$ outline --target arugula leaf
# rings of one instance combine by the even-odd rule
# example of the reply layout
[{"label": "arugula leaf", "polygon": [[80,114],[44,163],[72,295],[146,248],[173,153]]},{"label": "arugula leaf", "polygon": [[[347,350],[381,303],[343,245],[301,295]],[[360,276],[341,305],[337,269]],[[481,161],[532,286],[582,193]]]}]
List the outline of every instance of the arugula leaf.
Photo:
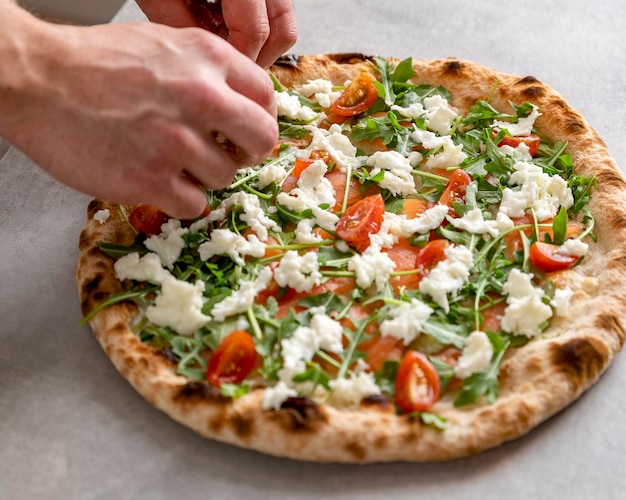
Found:
[{"label": "arugula leaf", "polygon": [[473,374],[464,381],[463,388],[459,393],[453,405],[459,407],[475,403],[481,397],[486,395],[488,403],[493,403],[497,397],[499,388],[498,378],[501,362],[505,353],[510,346],[511,342],[508,338],[506,340],[492,332],[485,332],[491,342],[494,349],[494,356],[488,368],[483,372]]},{"label": "arugula leaf", "polygon": [[552,243],[556,245],[562,245],[566,241],[567,237],[567,224],[568,220],[567,211],[565,207],[561,207],[556,217],[554,218],[552,226],[553,232],[553,239]]},{"label": "arugula leaf", "polygon": [[238,384],[226,383],[222,383],[220,387],[220,391],[223,396],[230,397],[234,399],[238,398],[246,394],[250,391],[250,385],[243,383]]}]

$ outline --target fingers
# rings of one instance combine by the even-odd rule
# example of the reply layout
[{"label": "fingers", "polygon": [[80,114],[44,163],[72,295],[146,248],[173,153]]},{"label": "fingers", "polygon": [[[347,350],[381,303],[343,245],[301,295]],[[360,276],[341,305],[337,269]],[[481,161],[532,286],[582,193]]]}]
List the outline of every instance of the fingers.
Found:
[{"label": "fingers", "polygon": [[266,68],[272,65],[276,60],[293,46],[297,39],[297,32],[295,18],[291,0],[269,0],[267,3],[268,16],[270,25],[270,36],[265,43],[256,60],[260,66]]},{"label": "fingers", "polygon": [[291,0],[233,0],[223,3],[223,15],[230,32],[228,40],[234,47],[263,67],[267,67],[295,43],[297,36],[295,20]]},{"label": "fingers", "polygon": [[193,27],[198,25],[196,20],[185,4],[184,0],[171,0],[167,1],[159,0],[135,0],[138,5],[150,21],[174,27]]}]

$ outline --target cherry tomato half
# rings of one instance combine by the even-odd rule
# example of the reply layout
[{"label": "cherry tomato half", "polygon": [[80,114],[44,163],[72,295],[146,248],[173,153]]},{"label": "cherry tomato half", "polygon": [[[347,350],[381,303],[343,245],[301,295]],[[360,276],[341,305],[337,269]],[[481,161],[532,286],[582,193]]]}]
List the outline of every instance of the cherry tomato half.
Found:
[{"label": "cherry tomato half", "polygon": [[364,112],[374,104],[378,98],[378,91],[374,83],[374,78],[370,73],[362,72],[355,77],[336,101],[331,106],[330,111],[336,115],[349,117]]},{"label": "cherry tomato half", "polygon": [[251,372],[254,367],[257,355],[253,338],[250,334],[242,330],[235,330],[223,339],[209,360],[206,375],[208,382],[214,386],[219,387],[224,383],[240,383]]},{"label": "cherry tomato half", "polygon": [[426,244],[423,248],[421,248],[416,258],[415,268],[421,270],[423,275],[425,274],[436,266],[440,262],[446,259],[445,251],[450,244],[448,240],[442,239],[435,239]]},{"label": "cherry tomato half", "polygon": [[571,267],[579,260],[578,256],[563,254],[558,252],[560,246],[542,242],[535,242],[530,246],[529,255],[530,261],[538,268],[544,271],[549,272],[557,271],[567,269]]},{"label": "cherry tomato half", "polygon": [[541,139],[538,135],[534,134],[530,134],[529,136],[506,136],[499,142],[498,147],[502,146],[507,145],[514,148],[518,147],[522,143],[527,145],[529,149],[529,153],[533,158],[537,153],[541,140]]},{"label": "cherry tomato half", "polygon": [[161,234],[161,225],[167,221],[167,215],[156,207],[149,205],[139,205],[131,211],[128,217],[129,222],[134,229],[139,233],[156,234]]},{"label": "cherry tomato half", "polygon": [[395,393],[396,402],[401,409],[406,412],[423,411],[427,410],[439,399],[441,386],[439,376],[433,365],[425,355],[413,350],[409,350],[404,356],[399,366],[395,386]]},{"label": "cherry tomato half", "polygon": [[452,174],[440,198],[439,203],[446,205],[451,207],[450,215],[455,216],[455,213],[451,205],[455,202],[464,202],[467,187],[471,184],[472,180],[471,176],[461,169],[457,169]]},{"label": "cherry tomato half", "polygon": [[369,245],[369,236],[378,232],[382,224],[385,211],[384,201],[380,193],[367,197],[357,202],[348,208],[340,218],[336,227],[336,232],[338,236],[353,246],[361,247]]}]

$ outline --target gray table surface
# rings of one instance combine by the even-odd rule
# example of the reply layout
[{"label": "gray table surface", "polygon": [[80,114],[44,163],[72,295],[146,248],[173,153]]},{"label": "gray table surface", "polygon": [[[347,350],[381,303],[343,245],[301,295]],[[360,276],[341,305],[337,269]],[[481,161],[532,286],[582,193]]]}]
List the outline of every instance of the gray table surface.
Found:
[{"label": "gray table surface", "polygon": [[[0,161],[0,476],[0,498],[119,499],[144,498],[348,498],[371,499],[407,498],[486,499],[625,499],[626,395],[626,355],[620,356],[595,387],[574,404],[523,438],[472,458],[437,464],[318,465],[273,458],[200,438],[150,406],[115,372],[88,329],[79,327],[80,315],[74,277],[77,243],[89,197],[74,192],[51,179],[18,151],[12,148]],[[509,73],[534,76],[556,88],[588,119],[607,143],[618,164],[626,169],[626,3],[617,1],[519,0],[515,2],[406,0],[294,0],[300,37],[292,52],[303,54],[356,51],[371,54],[433,58],[453,56],[473,60]],[[126,3],[113,22],[144,19],[134,3]]]}]

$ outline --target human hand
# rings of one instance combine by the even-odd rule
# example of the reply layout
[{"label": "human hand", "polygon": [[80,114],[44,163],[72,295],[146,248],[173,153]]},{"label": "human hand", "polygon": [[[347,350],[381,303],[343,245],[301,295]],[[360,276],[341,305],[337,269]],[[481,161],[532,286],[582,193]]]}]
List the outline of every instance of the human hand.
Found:
[{"label": "human hand", "polygon": [[[178,29],[147,23],[117,24],[89,27],[60,26],[41,22],[29,16],[27,24],[18,26],[13,37],[19,37],[24,51],[20,57],[4,59],[17,65],[0,75],[0,80],[11,74],[17,81],[0,81],[0,133],[57,179],[73,188],[113,202],[153,204],[176,218],[193,218],[207,208],[205,195],[192,180],[196,180],[208,188],[222,188],[229,184],[240,164],[216,139],[217,135],[225,137],[252,163],[258,163],[271,152],[278,135],[272,83],[264,71],[221,38],[196,28]],[[1,96],[3,87],[16,90],[5,96]]]},{"label": "human hand", "polygon": [[[263,67],[268,67],[295,43],[297,36],[296,24],[291,0],[229,0],[210,2],[206,0],[135,0],[151,21],[178,27],[202,25],[210,29],[214,24],[214,32],[218,32],[236,48]],[[223,20],[225,27],[220,27],[219,22]]]}]

